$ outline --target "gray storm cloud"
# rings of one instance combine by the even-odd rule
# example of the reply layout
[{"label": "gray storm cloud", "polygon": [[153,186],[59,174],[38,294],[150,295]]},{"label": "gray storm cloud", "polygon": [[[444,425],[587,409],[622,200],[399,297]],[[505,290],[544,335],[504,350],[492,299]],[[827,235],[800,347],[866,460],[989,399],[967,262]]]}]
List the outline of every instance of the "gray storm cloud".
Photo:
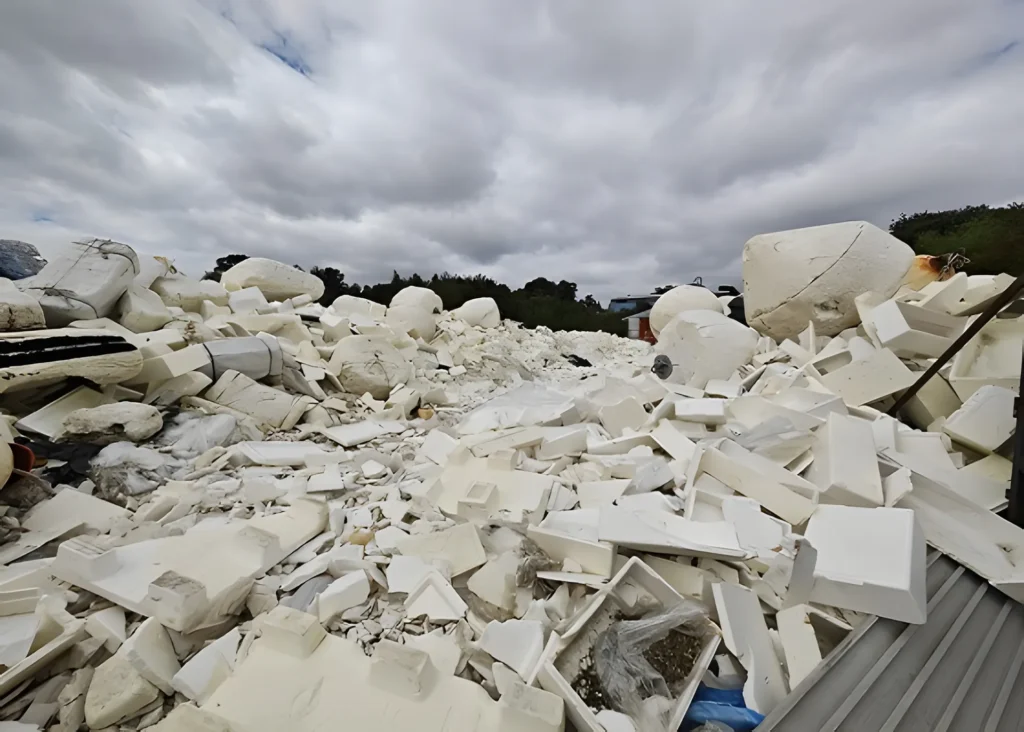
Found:
[{"label": "gray storm cloud", "polygon": [[186,271],[198,275],[224,253],[239,252],[341,268],[349,281],[372,282],[398,271],[484,273],[516,286],[536,276],[572,280],[602,298],[695,277],[737,279],[742,242],[757,232],[855,218],[885,226],[898,213],[1024,199],[1024,98],[1017,92],[1024,70],[1024,4],[998,0],[960,1],[749,4],[561,0],[354,2],[318,0],[185,0],[174,2],[11,0],[0,5],[0,236],[32,241],[48,252],[81,235],[110,236],[150,253],[169,254]]}]

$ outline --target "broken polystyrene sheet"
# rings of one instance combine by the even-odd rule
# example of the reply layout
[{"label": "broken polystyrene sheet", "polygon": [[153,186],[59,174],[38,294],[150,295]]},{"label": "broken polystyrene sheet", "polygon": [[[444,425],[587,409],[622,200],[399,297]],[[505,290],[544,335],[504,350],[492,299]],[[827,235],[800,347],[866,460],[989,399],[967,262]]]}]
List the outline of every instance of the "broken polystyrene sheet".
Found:
[{"label": "broken polystyrene sheet", "polygon": [[352,447],[388,434],[400,433],[406,429],[405,425],[399,422],[391,420],[364,420],[364,421],[320,429],[321,433],[343,447]]},{"label": "broken polystyrene sheet", "polygon": [[458,429],[459,433],[464,435],[477,434],[491,430],[543,424],[561,424],[562,416],[573,409],[574,402],[571,396],[532,382],[527,382],[504,394],[488,401],[467,414],[460,423]]},{"label": "broken polystyrene sheet", "polygon": [[35,432],[52,439],[59,433],[66,417],[77,410],[91,408],[114,402],[103,393],[85,386],[80,386],[70,391],[41,408],[24,417],[16,423],[16,427],[20,430]]},{"label": "broken polystyrene sheet", "polygon": [[309,397],[297,397],[259,383],[236,371],[227,371],[206,391],[206,398],[224,406],[237,410],[253,417],[259,422],[271,428],[287,430],[295,426],[305,413],[317,403]]},{"label": "broken polystyrene sheet", "polygon": [[[416,729],[425,732],[474,732],[485,729],[501,732],[519,732],[525,728],[507,716],[479,685],[456,676],[438,673],[427,652],[385,640],[378,644],[372,658],[368,658],[356,643],[327,634],[313,617],[284,607],[273,610],[263,623],[262,637],[255,641],[231,677],[224,681],[201,709],[185,705],[178,707],[160,727],[161,732],[181,732],[203,728],[267,729],[312,732],[333,720],[344,718],[348,724],[365,729]],[[526,710],[535,730],[557,732],[557,728],[542,724]],[[299,708],[293,702],[297,697],[304,701]]]},{"label": "broken polystyrene sheet", "polygon": [[84,529],[89,529],[103,533],[111,529],[117,520],[128,516],[128,511],[108,502],[71,489],[66,489],[59,492],[53,497],[36,505],[23,519],[21,526],[25,531],[15,541],[0,548],[0,564],[8,564],[52,541]]},{"label": "broken polystyrene sheet", "polygon": [[[253,578],[272,567],[323,530],[327,520],[325,504],[299,499],[284,513],[241,521],[216,522],[209,528],[201,524],[183,535],[151,540],[107,550],[88,538],[78,538],[60,545],[52,570],[58,578],[99,595],[131,611],[156,618],[167,627],[183,632],[222,620],[237,611],[243,605]],[[209,557],[218,557],[219,561],[211,562]]]},{"label": "broken polystyrene sheet", "polygon": [[599,540],[635,549],[659,553],[728,559],[746,559],[750,553],[740,546],[734,527],[727,522],[709,523],[688,520],[680,516],[662,511],[643,511],[617,507],[600,509]]},{"label": "broken polystyrene sheet", "polygon": [[277,441],[255,442],[249,441],[236,444],[232,448],[237,458],[236,462],[241,465],[288,466],[303,466],[309,458],[324,455],[324,449],[315,443],[304,441],[293,442],[283,441]]}]

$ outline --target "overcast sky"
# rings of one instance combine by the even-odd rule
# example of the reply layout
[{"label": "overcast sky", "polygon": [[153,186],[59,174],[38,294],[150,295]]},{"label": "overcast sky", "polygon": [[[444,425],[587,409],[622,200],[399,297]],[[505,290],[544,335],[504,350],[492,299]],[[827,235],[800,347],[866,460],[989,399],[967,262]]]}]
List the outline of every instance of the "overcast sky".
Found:
[{"label": "overcast sky", "polygon": [[81,235],[111,237],[144,252],[171,256],[187,274],[201,275],[219,255],[240,251],[307,266],[334,265],[362,284],[400,273],[486,273],[515,287],[537,276],[571,280],[603,299],[694,278],[739,280],[742,243],[755,233],[860,218],[884,226],[899,213],[1024,199],[1024,4],[1019,0],[788,0],[777,2],[646,0],[174,0],[3,0],[0,4],[0,237],[32,241],[48,255]]}]

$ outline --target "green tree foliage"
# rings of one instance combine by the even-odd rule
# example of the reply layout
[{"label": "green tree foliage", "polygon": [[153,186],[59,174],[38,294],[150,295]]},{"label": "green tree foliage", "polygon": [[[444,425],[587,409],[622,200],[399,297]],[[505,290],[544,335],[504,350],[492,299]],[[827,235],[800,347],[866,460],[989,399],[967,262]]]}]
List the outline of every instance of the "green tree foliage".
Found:
[{"label": "green tree foliage", "polygon": [[213,280],[219,282],[223,273],[232,267],[249,258],[249,256],[244,254],[230,254],[217,259],[213,270],[205,273],[202,279],[209,280]]},{"label": "green tree foliage", "polygon": [[[362,285],[346,282],[344,273],[334,267],[314,266],[309,271],[324,282],[325,291],[319,302],[327,307],[342,295],[358,296],[387,305],[398,292],[408,286],[428,287],[441,296],[445,309],[453,310],[472,298],[489,297],[495,300],[503,317],[520,322],[529,327],[545,326],[555,330],[603,331],[625,336],[628,326],[623,319],[628,313],[607,311],[591,294],[577,300],[577,284],[563,280],[557,283],[538,277],[516,291],[484,275],[462,276],[445,272],[426,279],[417,274],[405,277],[395,271],[389,281],[372,285]],[[203,278],[219,280],[222,273],[248,256],[233,254],[217,259],[215,269]]]},{"label": "green tree foliage", "polygon": [[1013,203],[1005,207],[973,206],[947,211],[918,213],[911,215],[902,214],[890,224],[890,233],[909,245],[918,254],[939,255],[949,253],[963,253],[971,262],[962,269],[969,274],[997,274],[1003,272],[1016,276],[1024,273],[1024,203]]}]

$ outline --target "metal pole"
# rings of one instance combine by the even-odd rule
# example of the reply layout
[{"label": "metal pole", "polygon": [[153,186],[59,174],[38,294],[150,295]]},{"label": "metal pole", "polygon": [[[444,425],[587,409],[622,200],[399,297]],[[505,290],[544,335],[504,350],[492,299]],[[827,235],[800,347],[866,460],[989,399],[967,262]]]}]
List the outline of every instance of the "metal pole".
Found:
[{"label": "metal pole", "polygon": [[[1020,407],[1020,395],[1014,399],[1014,415],[1016,419],[1016,431],[1014,439],[1014,450],[1012,460],[1012,471],[1006,519],[1020,527],[1024,527],[1024,498],[1021,494],[1024,489],[1024,411]],[[1022,349],[1022,379],[1021,386],[1024,386],[1024,349]]]},{"label": "metal pole", "polygon": [[1024,289],[1024,275],[1021,275],[998,296],[989,305],[968,327],[954,342],[895,403],[888,411],[888,415],[895,416],[924,386],[935,375],[991,320]]}]

